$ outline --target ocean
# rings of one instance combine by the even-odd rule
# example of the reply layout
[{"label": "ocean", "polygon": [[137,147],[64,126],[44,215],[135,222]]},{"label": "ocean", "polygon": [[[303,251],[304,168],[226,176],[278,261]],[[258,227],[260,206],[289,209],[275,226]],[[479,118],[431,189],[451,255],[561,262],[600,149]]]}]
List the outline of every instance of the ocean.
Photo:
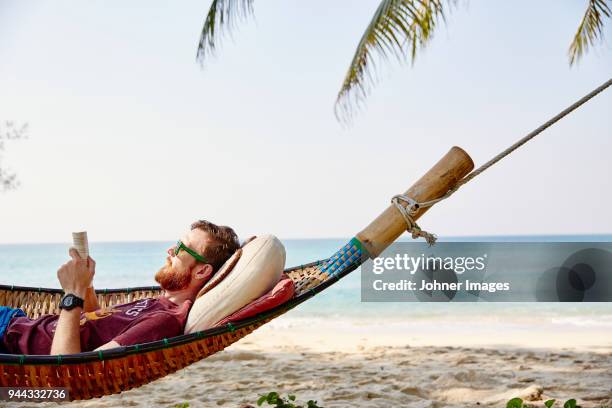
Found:
[{"label": "ocean", "polygon": [[[395,302],[375,303],[361,302],[360,283],[360,271],[356,270],[323,292],[289,312],[292,318],[314,322],[331,319],[352,324],[370,324],[374,322],[392,323],[445,321],[512,322],[519,324],[535,324],[543,322],[575,327],[612,328],[612,303],[437,303]],[[95,288],[114,288],[155,285],[154,274],[164,262],[167,248],[174,242],[91,242],[90,253],[98,265],[94,281]],[[0,283],[38,287],[59,287],[56,276],[57,268],[68,260],[67,250],[70,244],[0,244]],[[349,239],[283,239],[287,254],[287,267],[329,257]],[[612,235],[601,235],[595,236],[581,235],[577,236],[514,236],[492,237],[444,238],[440,241],[511,242],[612,242]]]}]

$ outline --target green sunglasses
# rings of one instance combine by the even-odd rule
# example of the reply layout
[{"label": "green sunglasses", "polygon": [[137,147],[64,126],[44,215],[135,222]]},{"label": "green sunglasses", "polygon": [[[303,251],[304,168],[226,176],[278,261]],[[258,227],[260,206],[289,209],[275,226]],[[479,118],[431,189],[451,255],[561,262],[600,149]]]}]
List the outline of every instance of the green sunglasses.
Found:
[{"label": "green sunglasses", "polygon": [[198,261],[204,263],[208,263],[206,259],[201,255],[196,252],[190,248],[184,245],[181,240],[178,240],[175,247],[174,252],[175,256],[179,256],[178,255],[182,249],[183,250],[189,254]]}]

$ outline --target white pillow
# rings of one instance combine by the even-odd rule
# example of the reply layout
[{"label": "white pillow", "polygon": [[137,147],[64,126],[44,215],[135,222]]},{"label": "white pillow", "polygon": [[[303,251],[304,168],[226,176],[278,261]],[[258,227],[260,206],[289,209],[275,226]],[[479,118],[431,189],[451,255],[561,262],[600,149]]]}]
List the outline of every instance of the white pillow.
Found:
[{"label": "white pillow", "polygon": [[191,333],[209,328],[219,321],[271,290],[280,279],[285,263],[285,249],[281,242],[274,235],[265,235],[255,239],[243,247],[241,256],[234,268],[224,279],[213,288],[195,301],[189,313],[184,333]]}]

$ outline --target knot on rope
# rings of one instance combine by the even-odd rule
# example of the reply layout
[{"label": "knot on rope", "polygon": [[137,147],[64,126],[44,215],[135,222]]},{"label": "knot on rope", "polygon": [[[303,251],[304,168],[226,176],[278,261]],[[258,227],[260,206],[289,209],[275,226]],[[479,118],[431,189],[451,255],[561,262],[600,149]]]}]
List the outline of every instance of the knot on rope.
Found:
[{"label": "knot on rope", "polygon": [[[430,202],[420,204],[410,197],[400,194],[399,194],[392,197],[391,202],[398,210],[404,219],[407,225],[407,231],[410,232],[413,239],[424,238],[430,246],[434,245],[437,239],[436,235],[423,230],[422,230],[413,218],[419,208],[430,206]],[[406,206],[402,205],[402,202],[406,203]]]}]

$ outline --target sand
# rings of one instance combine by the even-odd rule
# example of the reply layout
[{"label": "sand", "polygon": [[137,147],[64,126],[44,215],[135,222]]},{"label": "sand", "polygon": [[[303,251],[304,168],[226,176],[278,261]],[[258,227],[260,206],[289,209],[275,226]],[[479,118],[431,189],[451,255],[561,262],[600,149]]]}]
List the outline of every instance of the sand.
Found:
[{"label": "sand", "polygon": [[281,317],[220,353],[148,385],[121,394],[84,402],[63,404],[68,407],[173,407],[176,403],[188,402],[191,407],[240,407],[247,403],[255,406],[259,395],[271,391],[296,394],[300,402],[315,399],[323,407],[504,407],[507,400],[517,396],[529,401],[535,407],[542,407],[544,401],[550,398],[561,400],[576,398],[583,408],[612,406],[612,334],[608,328],[572,330],[559,326],[509,325],[497,326],[489,321],[480,325],[460,323],[437,324],[383,325],[379,326],[347,324],[335,327],[332,321],[315,324]]}]

